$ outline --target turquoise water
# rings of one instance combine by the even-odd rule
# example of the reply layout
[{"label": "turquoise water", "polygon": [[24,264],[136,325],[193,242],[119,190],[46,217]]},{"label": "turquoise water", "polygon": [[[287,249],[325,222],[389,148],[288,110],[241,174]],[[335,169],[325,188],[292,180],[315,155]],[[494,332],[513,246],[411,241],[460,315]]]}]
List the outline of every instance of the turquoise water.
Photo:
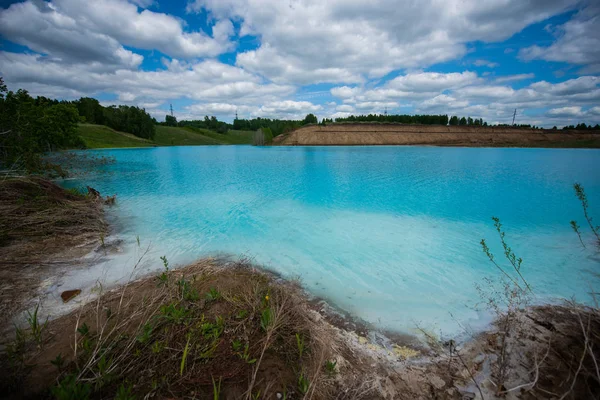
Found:
[{"label": "turquoise water", "polygon": [[[117,194],[117,205],[109,212],[118,217],[115,237],[124,239],[123,252],[105,259],[100,267],[72,272],[68,279],[91,285],[97,278],[112,283],[128,278],[140,252],[135,237],[150,248],[136,274],[162,267],[159,256],[166,255],[172,264],[184,264],[206,255],[227,254],[246,256],[288,277],[299,277],[308,291],[384,329],[409,332],[417,323],[449,334],[460,331],[459,323],[479,327],[488,322],[487,315],[472,308],[478,299],[475,283],[487,276],[499,276],[478,245],[484,237],[500,261],[502,256],[491,216],[501,218],[514,251],[524,259],[522,274],[533,284],[537,302],[573,296],[585,302],[592,281],[585,269],[600,269],[599,257],[590,248],[584,251],[568,223],[574,218],[585,228],[581,208],[573,193],[572,184],[579,181],[586,187],[592,212],[600,222],[600,151],[579,149],[514,149],[414,147],[281,147],[215,146],[104,150],[95,153],[116,158],[116,163],[106,168],[113,173],[87,177],[84,182],[106,195]],[[67,186],[81,185],[81,181],[68,181]]]}]

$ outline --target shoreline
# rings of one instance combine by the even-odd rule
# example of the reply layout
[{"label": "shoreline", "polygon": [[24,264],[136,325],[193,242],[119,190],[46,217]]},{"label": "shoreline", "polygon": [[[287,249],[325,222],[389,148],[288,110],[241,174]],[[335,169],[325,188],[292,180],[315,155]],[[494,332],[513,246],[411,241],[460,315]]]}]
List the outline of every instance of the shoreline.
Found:
[{"label": "shoreline", "polygon": [[[425,331],[420,339],[401,337],[391,338],[369,328],[354,320],[350,322],[328,309],[328,304],[311,296],[296,283],[244,261],[225,263],[221,260],[205,259],[184,267],[166,271],[172,284],[185,279],[201,292],[214,288],[219,291],[222,301],[190,300],[183,302],[189,307],[200,307],[203,313],[211,314],[214,307],[227,315],[226,307],[237,307],[240,292],[235,288],[263,286],[255,304],[287,304],[280,312],[293,312],[315,330],[311,335],[320,335],[328,343],[320,351],[327,351],[329,359],[335,360],[336,376],[323,375],[318,381],[324,391],[335,393],[346,387],[358,387],[370,394],[365,398],[392,399],[428,399],[432,390],[439,398],[450,399],[459,397],[478,398],[480,389],[486,399],[496,399],[492,366],[498,354],[498,319],[484,332],[479,333],[462,343],[447,341]],[[36,366],[54,359],[59,352],[69,361],[73,346],[79,339],[74,327],[81,327],[85,320],[93,333],[99,326],[97,320],[99,310],[111,309],[122,303],[126,315],[130,312],[153,313],[161,302],[153,303],[154,293],[165,293],[159,283],[165,275],[155,272],[107,290],[68,313],[50,321],[47,328],[48,334],[39,347],[32,347],[26,355],[36,360]],[[585,308],[563,305],[531,306],[517,315],[520,321],[519,350],[511,355],[511,374],[506,389],[529,383],[533,376],[531,354],[543,352],[548,337],[556,332],[556,318],[566,312],[585,312]],[[57,371],[35,366],[24,382],[28,381],[24,395],[38,395],[57,378]],[[228,378],[234,392],[239,389],[234,378]],[[453,347],[460,348],[461,358],[452,355]],[[265,335],[261,328],[254,328],[258,336]],[[256,327],[257,320],[249,319],[247,323]],[[209,381],[202,384],[210,388]],[[263,294],[268,293],[266,303]],[[143,385],[135,388],[145,390]],[[144,327],[136,323],[137,329]],[[179,283],[171,288],[181,287]],[[284,351],[297,351],[292,348]],[[368,381],[368,388],[363,386]]]},{"label": "shoreline", "polygon": [[[47,396],[58,387],[88,387],[94,398],[112,397],[126,385],[134,394],[183,397],[216,390],[215,377],[224,384],[225,398],[240,398],[260,392],[266,399],[289,393],[293,399],[320,393],[314,398],[331,399],[350,393],[349,398],[380,399],[478,398],[495,399],[510,393],[519,393],[515,398],[544,398],[544,392],[575,394],[580,399],[588,391],[600,390],[600,383],[593,380],[593,368],[600,346],[588,349],[590,334],[600,331],[600,312],[595,308],[573,303],[514,306],[505,311],[501,307],[492,323],[479,333],[463,328],[464,337],[447,337],[416,325],[421,334],[413,335],[385,331],[337,308],[334,304],[313,295],[296,281],[246,259],[225,256],[199,260],[188,265],[171,267],[165,257],[163,271],[144,271],[142,275],[134,274],[147,253],[138,243],[137,261],[126,282],[106,285],[99,281],[93,288],[71,288],[77,297],[55,318],[45,321],[45,311],[37,306],[24,314],[27,324],[5,333],[0,351],[0,391],[21,398]],[[101,260],[87,257],[111,253],[124,243],[117,235],[96,237],[87,235],[76,238],[77,243],[66,242],[62,252],[57,249],[44,260],[44,275],[26,276],[29,290],[48,287],[48,275],[60,280],[59,271],[69,271],[71,263]],[[66,210],[75,202],[82,205],[84,213],[95,209],[98,226],[106,229],[107,214],[102,211],[104,199],[91,188],[88,196],[65,190],[47,182],[16,180],[10,183],[37,185],[59,199],[67,195]],[[564,364],[564,358],[575,353],[580,353],[590,379],[570,378],[578,360]],[[102,378],[107,359],[119,378]],[[165,386],[157,385],[149,378],[157,373],[166,377]],[[75,219],[70,229],[78,231],[82,220]],[[52,258],[63,260],[63,264],[52,263]],[[81,256],[82,249],[89,249],[86,257]],[[186,369],[188,350],[192,354]],[[558,367],[560,379],[553,379]],[[36,218],[40,209],[32,208]],[[31,284],[36,278],[41,286]]]},{"label": "shoreline", "polygon": [[430,125],[382,124],[365,123],[361,124],[343,123],[345,124],[311,125],[302,127],[288,133],[274,137],[272,145],[280,146],[373,145],[430,145],[444,147],[494,147],[587,148],[600,148],[600,131],[574,131],[530,129],[507,127],[445,126]]}]

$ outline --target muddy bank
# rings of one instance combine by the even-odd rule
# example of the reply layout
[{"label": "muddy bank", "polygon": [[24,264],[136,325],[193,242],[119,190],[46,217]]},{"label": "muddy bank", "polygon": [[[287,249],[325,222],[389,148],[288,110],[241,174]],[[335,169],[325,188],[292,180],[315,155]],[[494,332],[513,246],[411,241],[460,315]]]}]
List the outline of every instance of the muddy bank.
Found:
[{"label": "muddy bank", "polygon": [[483,147],[579,147],[600,148],[600,131],[574,131],[511,128],[505,127],[445,126],[432,125],[366,124],[348,124],[312,125],[303,127],[284,135],[280,135],[273,139],[273,145],[298,145],[302,146],[323,145],[424,145],[447,146]]},{"label": "muddy bank", "polygon": [[[89,398],[113,398],[120,393],[139,398],[306,399],[444,399],[501,398],[544,399],[559,398],[578,399],[597,398],[600,379],[596,379],[600,320],[597,310],[574,305],[535,307],[518,314],[518,330],[508,338],[510,346],[502,346],[502,330],[495,327],[464,344],[442,339],[428,332],[412,343],[394,338],[381,339],[376,332],[351,327],[332,318],[319,302],[312,302],[297,284],[285,281],[242,262],[224,265],[215,260],[204,260],[184,268],[165,271],[102,294],[98,299],[67,315],[52,321],[37,334],[33,332],[13,338],[2,357],[1,394],[14,398],[35,398],[84,392]],[[501,358],[507,370],[500,384],[498,373]]]},{"label": "muddy bank", "polygon": [[14,315],[28,306],[45,279],[57,275],[58,271],[69,266],[76,260],[100,244],[108,229],[104,216],[103,208],[105,200],[96,195],[66,190],[47,180],[33,177],[3,179],[0,184],[0,330],[10,323]]}]

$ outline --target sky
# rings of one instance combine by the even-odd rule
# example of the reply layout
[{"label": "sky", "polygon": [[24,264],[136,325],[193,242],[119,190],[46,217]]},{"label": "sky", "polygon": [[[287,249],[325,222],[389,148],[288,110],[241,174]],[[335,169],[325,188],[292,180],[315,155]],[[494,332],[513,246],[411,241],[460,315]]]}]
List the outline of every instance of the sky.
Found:
[{"label": "sky", "polygon": [[600,0],[311,0],[30,0],[22,2],[0,0],[0,74],[12,91],[22,87],[34,95],[63,99],[95,96],[103,105],[122,104],[141,106],[161,121],[172,105],[177,119],[200,119],[207,115],[224,119],[261,117],[299,119],[312,112],[320,119],[372,113],[405,114],[444,114],[481,118],[490,123],[511,123],[516,108],[516,123],[548,127],[584,123],[600,124]]}]

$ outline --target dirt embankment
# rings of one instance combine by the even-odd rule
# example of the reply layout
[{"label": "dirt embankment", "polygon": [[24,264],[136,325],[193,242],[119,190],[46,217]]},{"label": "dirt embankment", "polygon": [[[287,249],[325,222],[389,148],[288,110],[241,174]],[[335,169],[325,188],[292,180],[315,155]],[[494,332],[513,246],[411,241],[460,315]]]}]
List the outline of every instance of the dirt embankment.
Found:
[{"label": "dirt embankment", "polygon": [[91,250],[107,232],[107,226],[103,214],[103,205],[104,199],[92,194],[85,195],[77,190],[65,190],[54,183],[37,177],[3,179],[0,183],[0,330],[11,323],[12,317],[29,306],[44,279],[56,275],[56,269]]},{"label": "dirt embankment", "polygon": [[224,265],[214,260],[201,260],[193,265],[130,283],[100,296],[96,301],[36,329],[19,333],[0,356],[0,397],[17,398],[121,398],[274,399],[397,399],[401,400],[452,399],[596,399],[600,385],[597,366],[600,317],[598,310],[575,305],[536,307],[515,316],[519,329],[509,336],[503,335],[500,326],[461,345],[451,340],[445,341],[426,332],[426,344],[384,337],[373,331],[357,333],[339,326],[323,307],[311,302],[296,284],[283,281],[244,262]]},{"label": "dirt embankment", "polygon": [[313,125],[303,127],[284,135],[279,136],[273,139],[273,145],[298,145],[302,146],[321,145],[424,145],[447,146],[484,147],[577,147],[596,148],[600,147],[600,131],[590,131],[526,129],[503,127],[483,127],[465,126],[369,124],[333,124],[325,126]]}]

